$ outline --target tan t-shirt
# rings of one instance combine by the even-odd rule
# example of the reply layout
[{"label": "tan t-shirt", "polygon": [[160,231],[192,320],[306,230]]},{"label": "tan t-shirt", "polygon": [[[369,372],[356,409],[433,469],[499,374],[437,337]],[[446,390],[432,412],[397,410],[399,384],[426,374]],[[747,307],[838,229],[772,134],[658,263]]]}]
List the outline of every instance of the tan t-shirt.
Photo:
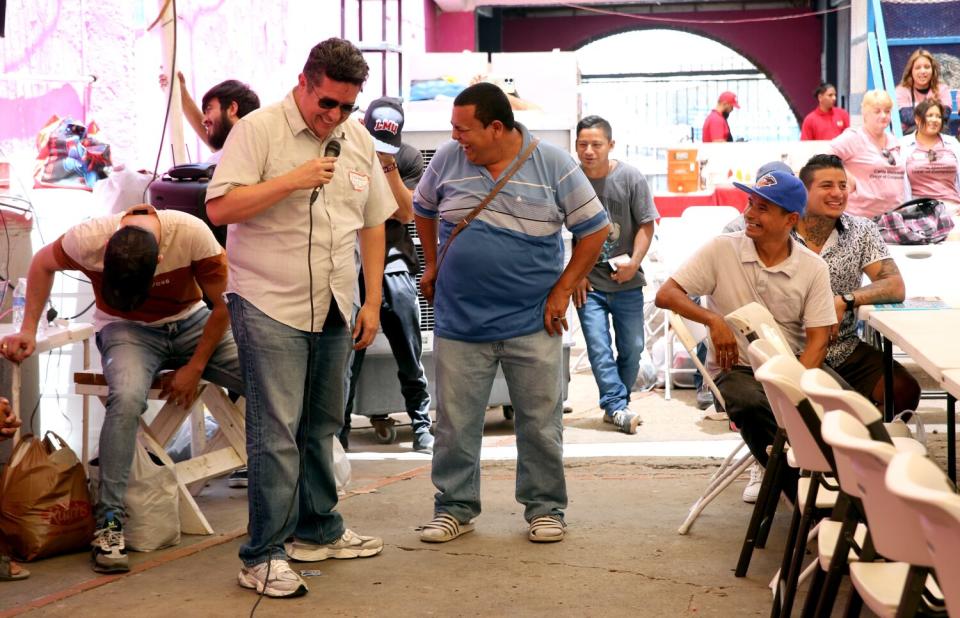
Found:
[{"label": "tan t-shirt", "polygon": [[[725,315],[751,302],[758,302],[767,308],[776,320],[794,353],[799,354],[805,346],[805,329],[833,325],[837,320],[827,265],[819,256],[790,237],[791,252],[787,259],[770,268],[763,265],[757,253],[755,243],[741,231],[717,236],[697,252],[671,276],[690,295],[707,296],[706,308],[721,315]],[[738,341],[739,364],[748,365],[747,340],[734,330]],[[718,367],[715,361],[715,351],[709,339],[708,371],[715,372]]]},{"label": "tan t-shirt", "polygon": [[205,197],[208,201],[226,194],[236,186],[251,186],[287,173],[309,160],[323,155],[327,142],[336,140],[342,145],[332,181],[324,187],[312,209],[308,203],[313,189],[295,191],[258,215],[228,227],[227,253],[230,257],[228,291],[239,295],[270,317],[299,330],[310,331],[310,271],[307,264],[310,217],[313,221],[311,261],[313,282],[314,331],[319,331],[334,297],[346,323],[350,322],[358,272],[353,258],[358,229],[380,225],[398,208],[364,125],[350,118],[333,130],[326,141],[321,142],[306,125],[290,92],[282,102],[256,111],[242,118],[231,130]]},{"label": "tan t-shirt", "polygon": [[161,228],[159,252],[162,257],[154,276],[150,295],[142,306],[131,312],[121,312],[111,308],[102,301],[100,293],[103,277],[103,260],[107,242],[117,229],[124,213],[91,219],[71,228],[53,243],[54,258],[61,269],[80,271],[91,280],[96,303],[94,322],[98,331],[108,323],[120,320],[130,320],[152,325],[158,325],[186,318],[204,305],[198,282],[225,283],[227,274],[226,255],[206,224],[195,216],[175,210],[157,210]]}]

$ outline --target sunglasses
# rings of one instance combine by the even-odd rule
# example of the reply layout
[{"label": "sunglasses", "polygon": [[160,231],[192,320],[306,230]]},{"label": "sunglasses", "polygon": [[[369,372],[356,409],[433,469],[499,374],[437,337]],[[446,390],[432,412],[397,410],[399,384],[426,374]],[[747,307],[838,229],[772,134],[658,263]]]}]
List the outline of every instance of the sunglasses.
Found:
[{"label": "sunglasses", "polygon": [[886,158],[888,164],[892,166],[896,164],[895,159],[893,155],[889,149],[885,148],[881,150],[881,155]]},{"label": "sunglasses", "polygon": [[325,110],[331,110],[338,107],[343,115],[348,116],[359,109],[359,105],[352,103],[344,103],[329,97],[320,97],[318,100],[318,106]]}]

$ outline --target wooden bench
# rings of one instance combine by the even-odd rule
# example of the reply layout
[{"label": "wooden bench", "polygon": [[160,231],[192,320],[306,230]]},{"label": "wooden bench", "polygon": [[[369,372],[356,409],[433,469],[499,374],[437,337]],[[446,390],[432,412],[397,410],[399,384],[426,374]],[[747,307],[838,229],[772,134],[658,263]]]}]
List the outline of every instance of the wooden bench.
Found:
[{"label": "wooden bench", "polygon": [[[179,487],[179,509],[182,532],[190,534],[213,534],[213,530],[194,499],[203,488],[207,480],[246,466],[246,444],[243,408],[231,402],[221,388],[202,380],[199,386],[199,395],[189,410],[166,401],[151,423],[147,424],[141,415],[139,436],[164,463],[174,469]],[[105,405],[108,388],[104,377],[101,373],[79,372],[74,374],[75,392],[83,396],[85,409],[88,396],[97,397]],[[176,463],[170,459],[164,448],[188,418],[191,423],[191,459]],[[204,405],[218,423],[219,429],[210,440],[206,440],[203,409]],[[160,377],[154,380],[148,393],[148,400],[160,400]]]}]

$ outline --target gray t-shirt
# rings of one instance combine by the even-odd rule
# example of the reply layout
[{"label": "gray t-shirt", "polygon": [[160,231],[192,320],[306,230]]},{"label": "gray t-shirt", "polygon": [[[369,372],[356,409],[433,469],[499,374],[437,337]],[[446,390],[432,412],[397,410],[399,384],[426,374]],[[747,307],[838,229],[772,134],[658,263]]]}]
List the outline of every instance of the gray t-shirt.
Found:
[{"label": "gray t-shirt", "polygon": [[618,161],[616,167],[605,177],[597,179],[589,179],[607,213],[610,220],[611,230],[604,244],[597,262],[588,274],[588,281],[595,290],[608,293],[636,289],[646,284],[642,269],[638,270],[636,275],[631,281],[621,284],[609,279],[612,272],[607,259],[624,254],[632,254],[635,236],[641,225],[659,218],[647,181],[641,172],[631,165]]}]

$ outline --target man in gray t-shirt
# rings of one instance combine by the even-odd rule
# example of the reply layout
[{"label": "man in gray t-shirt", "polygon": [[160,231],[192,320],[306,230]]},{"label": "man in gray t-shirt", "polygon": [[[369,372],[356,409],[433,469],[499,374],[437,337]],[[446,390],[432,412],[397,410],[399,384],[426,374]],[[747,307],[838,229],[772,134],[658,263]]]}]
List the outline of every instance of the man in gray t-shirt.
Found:
[{"label": "man in gray t-shirt", "polygon": [[[576,149],[583,170],[593,186],[610,219],[611,230],[596,264],[577,288],[573,296],[586,342],[591,367],[600,392],[599,404],[604,412],[604,421],[614,424],[619,430],[629,434],[635,433],[641,417],[629,409],[630,392],[637,378],[644,343],[643,288],[646,282],[640,264],[650,245],[658,215],[646,179],[637,169],[621,161],[611,160],[609,154],[614,145],[610,123],[598,116],[589,116],[578,122]],[[615,358],[609,327],[612,318],[617,353]]]}]

